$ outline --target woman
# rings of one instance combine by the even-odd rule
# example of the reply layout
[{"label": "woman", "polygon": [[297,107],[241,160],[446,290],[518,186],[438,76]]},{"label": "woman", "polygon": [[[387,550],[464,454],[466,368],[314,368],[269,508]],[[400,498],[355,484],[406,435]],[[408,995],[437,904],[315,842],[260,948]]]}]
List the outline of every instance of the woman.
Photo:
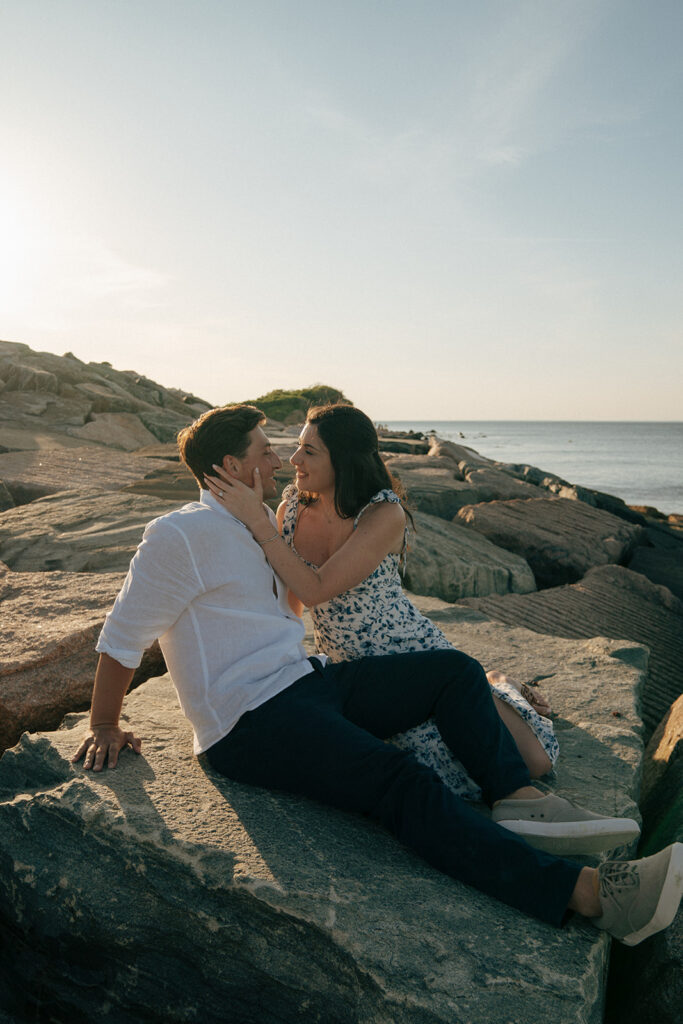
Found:
[{"label": "woman", "polygon": [[[369,417],[350,405],[330,405],[311,409],[291,462],[296,471],[296,484],[286,488],[277,515],[279,533],[273,530],[261,500],[260,480],[252,490],[216,467],[217,477],[207,477],[207,486],[218,501],[253,531],[270,563],[290,589],[290,606],[298,614],[309,605],[314,625],[316,648],[334,661],[377,655],[452,647],[442,632],[412,604],[402,590],[398,567],[405,558],[409,519],[395,483],[379,455],[377,433]],[[527,695],[534,698],[535,708],[501,672],[487,674],[498,711],[515,740],[533,778],[549,772],[559,753],[546,702],[526,688]],[[480,790],[446,748],[434,723],[428,722],[393,739],[398,746],[412,750],[421,761],[434,769],[459,796],[479,800]]]}]

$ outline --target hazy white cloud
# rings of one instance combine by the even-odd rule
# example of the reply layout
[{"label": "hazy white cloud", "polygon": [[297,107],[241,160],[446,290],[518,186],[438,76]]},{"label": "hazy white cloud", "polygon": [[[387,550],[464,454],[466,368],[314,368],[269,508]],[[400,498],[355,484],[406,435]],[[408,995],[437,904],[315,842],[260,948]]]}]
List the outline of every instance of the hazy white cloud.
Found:
[{"label": "hazy white cloud", "polygon": [[65,327],[70,323],[76,324],[91,307],[112,302],[128,309],[142,310],[158,305],[170,282],[169,276],[161,271],[139,265],[115,252],[99,239],[51,234],[50,229],[39,230],[36,225],[23,224],[22,230],[10,236],[4,235],[0,252],[0,266],[6,271],[0,277],[0,313],[5,320],[24,323],[28,327],[40,325],[52,330]]}]

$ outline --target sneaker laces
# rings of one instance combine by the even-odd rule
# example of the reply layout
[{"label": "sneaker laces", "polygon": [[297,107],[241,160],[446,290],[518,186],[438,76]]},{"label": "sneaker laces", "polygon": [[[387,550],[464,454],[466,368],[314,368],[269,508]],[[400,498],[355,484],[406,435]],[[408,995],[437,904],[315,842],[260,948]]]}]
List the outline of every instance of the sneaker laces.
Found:
[{"label": "sneaker laces", "polygon": [[640,885],[640,877],[636,864],[628,861],[622,862],[615,861],[603,863],[599,873],[600,879],[600,895],[606,897],[615,899],[626,889],[638,889]]}]

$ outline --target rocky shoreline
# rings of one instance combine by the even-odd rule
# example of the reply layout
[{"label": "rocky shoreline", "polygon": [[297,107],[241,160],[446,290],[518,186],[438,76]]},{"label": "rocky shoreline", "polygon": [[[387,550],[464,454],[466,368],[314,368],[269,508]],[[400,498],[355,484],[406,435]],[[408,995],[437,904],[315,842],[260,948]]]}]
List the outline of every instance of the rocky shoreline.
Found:
[{"label": "rocky shoreline", "polygon": [[[325,1021],[553,1021],[672,1022],[683,995],[681,914],[669,932],[614,958],[622,979],[638,974],[653,980],[620,1003],[607,994],[608,939],[577,923],[557,933],[437,875],[367,824],[306,803],[227,785],[195,761],[158,646],[148,652],[126,704],[147,740],[144,757],[112,776],[90,779],[67,763],[74,730],[82,730],[92,685],[95,639],[147,521],[196,497],[196,485],[177,459],[173,439],[208,403],[129,372],[0,341],[0,754],[0,956],[0,1020],[79,1021],[96,1010],[114,1021]],[[408,557],[406,586],[455,643],[488,664],[542,683],[552,696],[563,755],[551,788],[611,813],[644,814],[643,847],[683,838],[680,808],[683,650],[683,535],[676,520],[572,484],[533,466],[501,464],[440,438],[382,433],[383,457],[406,491],[417,525]],[[268,431],[284,463],[279,482],[286,483],[298,428],[270,422]],[[225,998],[236,1008],[230,1018],[221,1015]],[[164,931],[163,953],[153,938]],[[159,1004],[159,978],[168,996]]]}]

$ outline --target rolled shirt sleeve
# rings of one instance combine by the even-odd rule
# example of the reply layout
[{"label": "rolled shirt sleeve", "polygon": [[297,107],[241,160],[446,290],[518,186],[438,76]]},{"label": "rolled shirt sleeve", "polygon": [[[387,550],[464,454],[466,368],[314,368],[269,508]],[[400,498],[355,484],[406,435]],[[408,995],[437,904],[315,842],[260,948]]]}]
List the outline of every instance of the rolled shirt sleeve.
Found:
[{"label": "rolled shirt sleeve", "polygon": [[124,666],[131,669],[137,668],[146,649],[169,629],[188,606],[205,588],[199,570],[185,534],[165,517],[150,522],[146,528],[141,542],[133,558],[125,581],[112,609],[107,616],[96,646],[98,652],[107,654]]}]

